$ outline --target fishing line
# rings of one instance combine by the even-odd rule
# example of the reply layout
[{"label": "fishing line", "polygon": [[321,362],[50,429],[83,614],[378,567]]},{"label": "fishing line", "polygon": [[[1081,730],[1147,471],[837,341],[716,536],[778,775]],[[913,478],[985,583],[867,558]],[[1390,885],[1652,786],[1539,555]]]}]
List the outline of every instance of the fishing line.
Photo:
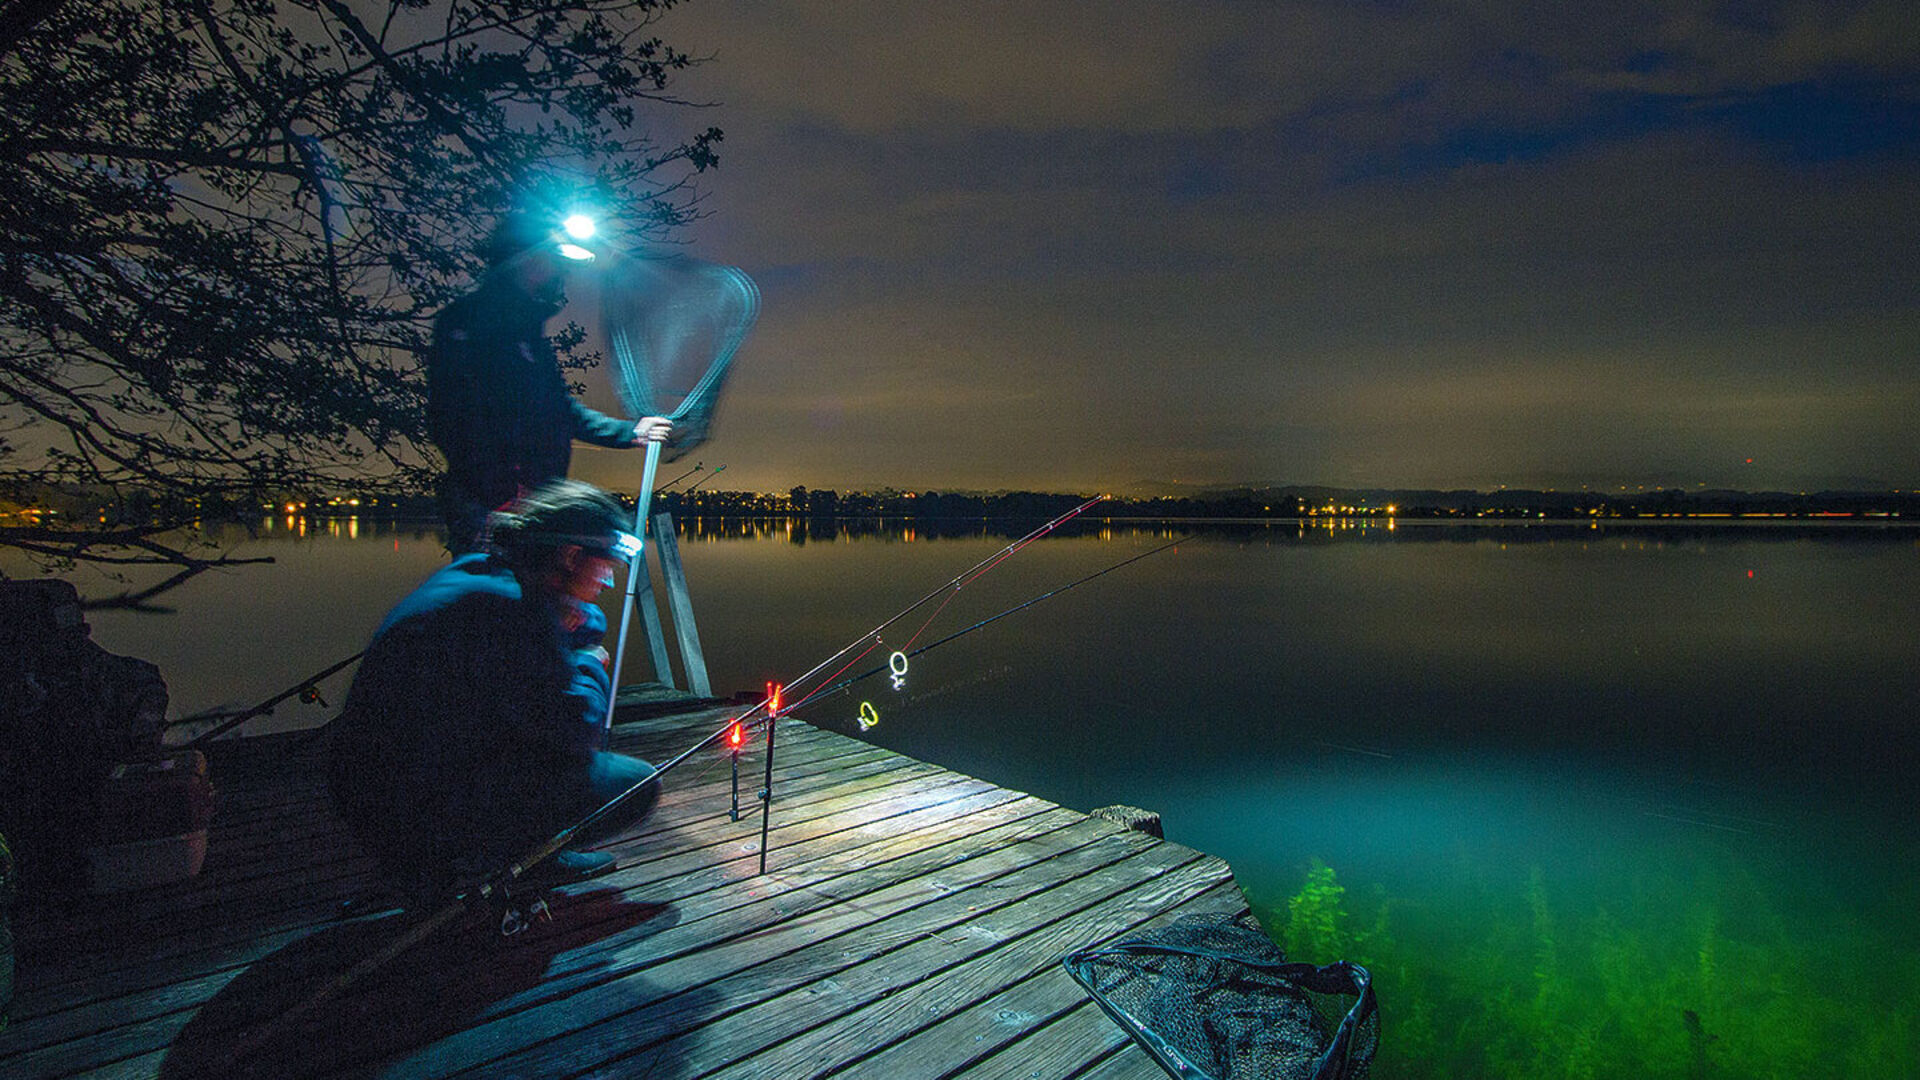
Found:
[{"label": "fishing line", "polygon": [[[957,590],[1020,550],[1109,497],[1101,494],[1054,518],[983,559],[944,584],[932,590],[861,635],[797,678],[783,684],[771,684],[771,691],[758,702],[739,713],[693,745],[654,769],[647,777],[547,843],[537,852],[513,866],[503,878],[487,884],[496,887],[518,879],[526,870],[562,848],[578,834],[605,819],[612,811],[638,790],[726,736],[738,726],[752,727],[755,715],[772,707],[763,720],[769,722],[778,717],[780,695],[806,683],[865,643],[864,647],[828,679],[836,677],[881,643],[881,632],[948,590]],[[488,894],[487,885],[482,885],[482,898]],[[819,696],[810,693],[804,701]]]},{"label": "fishing line", "polygon": [[[1189,534],[1128,558],[1034,597],[930,643],[902,653],[909,660],[1093,580],[1176,546],[1192,538]],[[822,687],[790,705],[788,711],[798,710],[828,695],[883,672],[895,670],[890,659],[888,664],[880,665],[862,673]]]},{"label": "fishing line", "polygon": [[760,719],[773,720],[780,710],[777,704],[780,694],[809,681],[865,642],[867,646],[838,670],[844,671],[877,646],[884,630],[948,590],[962,587],[1010,556],[1108,497],[1102,494],[1062,514],[978,562],[942,586],[937,587],[855,639],[789,683],[779,684],[758,702],[734,716],[697,743],[660,765],[646,778],[549,842],[539,854],[530,857],[513,866],[507,880],[518,879],[524,871],[566,845],[571,838],[602,820],[632,793],[723,738],[738,725],[752,725],[756,714],[773,705],[775,712]]},{"label": "fishing line", "polygon": [[[913,633],[902,647],[889,657],[889,667],[896,657],[910,658],[919,652],[907,652],[937,617],[965,586],[991,570],[1029,544],[1050,532],[1066,519],[1062,518],[1052,522],[995,554],[954,580],[951,591],[941,603]],[[1102,495],[1075,510],[1076,515],[1108,496]],[[902,668],[896,675],[904,673]]]},{"label": "fishing line", "polygon": [[[782,685],[788,692],[810,680],[864,643],[866,647],[845,666],[849,666],[882,642],[880,635],[891,626],[949,590],[956,592],[1010,556],[1108,497],[1101,494],[1064,513],[981,560],[946,583],[932,590],[852,641],[802,675]],[[736,722],[750,718],[773,700],[770,695],[736,718]]]},{"label": "fishing line", "polygon": [[[634,794],[701,751],[723,739],[738,726],[749,724],[757,713],[768,710],[764,719],[770,729],[782,711],[779,700],[793,686],[805,683],[865,642],[867,646],[839,670],[845,670],[880,643],[881,632],[949,589],[957,590],[1020,550],[1108,497],[1101,494],[1062,514],[978,562],[947,583],[931,591],[860,636],[800,676],[785,684],[771,684],[766,696],[654,770],[642,780],[515,862],[503,873],[481,883],[474,891],[475,902],[484,902],[522,877],[528,870],[572,842],[573,838],[603,821]],[[762,797],[770,802],[770,788]]]}]

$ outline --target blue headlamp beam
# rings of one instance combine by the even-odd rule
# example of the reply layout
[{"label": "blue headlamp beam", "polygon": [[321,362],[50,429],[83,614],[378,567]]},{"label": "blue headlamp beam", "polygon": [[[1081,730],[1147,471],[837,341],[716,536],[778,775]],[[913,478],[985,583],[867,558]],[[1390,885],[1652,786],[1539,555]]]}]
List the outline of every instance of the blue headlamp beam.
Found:
[{"label": "blue headlamp beam", "polygon": [[621,531],[615,535],[613,545],[610,550],[611,554],[623,561],[631,562],[643,549],[641,538],[631,532]]},{"label": "blue headlamp beam", "polygon": [[577,212],[567,216],[561,223],[559,233],[556,237],[556,249],[561,256],[570,260],[586,262],[595,260],[595,253],[580,243],[592,239],[597,233],[597,224],[591,216]]},{"label": "blue headlamp beam", "polygon": [[571,544],[596,554],[629,562],[642,550],[642,540],[636,535],[621,529],[612,535],[560,534],[542,533],[536,534],[539,540],[557,545]]}]

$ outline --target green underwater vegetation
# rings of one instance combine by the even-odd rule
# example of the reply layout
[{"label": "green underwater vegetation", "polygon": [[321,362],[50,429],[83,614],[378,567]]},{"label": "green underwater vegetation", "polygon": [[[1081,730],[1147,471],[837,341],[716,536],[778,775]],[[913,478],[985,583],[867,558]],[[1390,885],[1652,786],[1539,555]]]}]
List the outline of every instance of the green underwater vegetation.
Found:
[{"label": "green underwater vegetation", "polygon": [[1912,933],[1819,901],[1820,889],[1782,898],[1728,857],[1679,860],[1664,867],[1622,866],[1620,889],[1604,898],[1559,886],[1548,869],[1533,864],[1521,879],[1492,874],[1462,858],[1440,901],[1349,889],[1323,859],[1312,858],[1292,896],[1248,894],[1256,915],[1291,959],[1322,963],[1347,958],[1371,970],[1383,1022],[1373,1075],[1387,1080],[1474,1077],[1573,1080],[1630,1076],[1654,1080],[1920,1077],[1920,953],[1889,935]]}]

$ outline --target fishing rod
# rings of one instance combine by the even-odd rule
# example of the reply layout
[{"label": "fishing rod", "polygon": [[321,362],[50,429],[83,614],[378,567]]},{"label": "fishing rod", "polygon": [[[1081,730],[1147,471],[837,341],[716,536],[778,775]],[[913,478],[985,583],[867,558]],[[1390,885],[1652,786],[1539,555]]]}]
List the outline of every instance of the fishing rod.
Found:
[{"label": "fishing rod", "polygon": [[711,480],[721,472],[723,472],[727,466],[723,464],[710,471],[708,475],[702,478],[689,486],[683,494],[691,493],[703,484]]},{"label": "fishing rod", "polygon": [[667,490],[683,480],[704,468],[703,463],[697,463],[694,467],[681,475],[655,489],[655,495]]},{"label": "fishing rod", "polygon": [[948,590],[957,591],[1027,546],[1108,497],[1103,494],[1076,506],[995,552],[859,636],[789,684],[770,684],[766,696],[578,821],[545,840],[502,869],[449,900],[388,945],[333,978],[307,998],[282,1011],[235,1044],[225,1058],[223,1073],[237,1073],[241,1061],[263,1047],[269,1040],[465,914],[502,899],[510,899],[514,885],[532,869],[605,820],[663,776],[765,710],[768,752],[765,787],[761,793],[763,819],[762,823],[761,868],[764,873],[771,796],[773,733],[780,715],[783,686],[804,684],[865,642],[877,643],[884,630]]},{"label": "fishing rod", "polygon": [[[325,704],[319,696],[316,684],[362,658],[366,652],[362,650],[250,708],[227,718],[223,723],[194,737],[185,744],[183,749],[192,749],[225,733],[256,717],[270,713],[282,702],[299,694],[303,699]],[[213,718],[204,715],[171,721],[168,727]]]}]

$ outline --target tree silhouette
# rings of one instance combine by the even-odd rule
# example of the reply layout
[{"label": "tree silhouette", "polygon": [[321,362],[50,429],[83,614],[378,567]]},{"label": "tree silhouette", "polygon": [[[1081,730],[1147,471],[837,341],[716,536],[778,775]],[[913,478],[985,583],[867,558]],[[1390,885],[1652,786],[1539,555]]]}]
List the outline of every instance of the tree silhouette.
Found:
[{"label": "tree silhouette", "polygon": [[424,380],[417,367],[432,315],[473,278],[475,238],[531,184],[566,182],[593,198],[627,241],[669,230],[696,214],[692,176],[715,163],[716,128],[656,141],[642,121],[645,108],[688,105],[668,91],[670,78],[695,61],[653,33],[670,0],[255,0],[14,0],[0,7],[0,496],[0,542],[50,559],[202,566],[221,557],[170,534],[184,524],[305,492],[418,490],[433,466],[424,448]]}]

